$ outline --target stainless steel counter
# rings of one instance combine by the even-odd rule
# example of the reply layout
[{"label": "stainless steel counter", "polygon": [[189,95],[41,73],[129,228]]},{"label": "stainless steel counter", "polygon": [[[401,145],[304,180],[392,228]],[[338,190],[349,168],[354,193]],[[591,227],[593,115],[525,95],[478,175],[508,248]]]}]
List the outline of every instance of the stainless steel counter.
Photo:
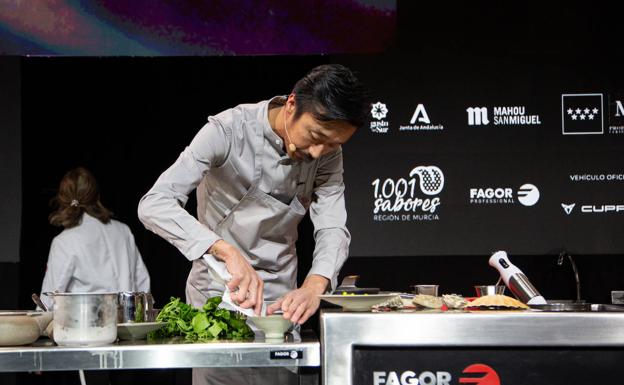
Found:
[{"label": "stainless steel counter", "polygon": [[457,312],[421,311],[410,313],[355,313],[332,309],[323,311],[321,315],[321,343],[324,348],[322,364],[322,377],[324,385],[349,385],[353,383],[352,353],[355,346],[382,347],[618,347],[624,347],[624,312],[615,312],[561,313],[501,311]]},{"label": "stainless steel counter", "polygon": [[267,342],[261,341],[239,342],[186,343],[182,340],[171,339],[150,342],[142,341],[124,341],[102,347],[86,347],[82,348],[57,346],[48,339],[41,339],[32,345],[21,347],[0,347],[0,371],[9,372],[30,371],[67,370],[177,368],[208,367],[318,367],[320,363],[320,347],[318,339],[311,334],[305,334],[300,341],[295,341],[290,338],[282,342]]}]

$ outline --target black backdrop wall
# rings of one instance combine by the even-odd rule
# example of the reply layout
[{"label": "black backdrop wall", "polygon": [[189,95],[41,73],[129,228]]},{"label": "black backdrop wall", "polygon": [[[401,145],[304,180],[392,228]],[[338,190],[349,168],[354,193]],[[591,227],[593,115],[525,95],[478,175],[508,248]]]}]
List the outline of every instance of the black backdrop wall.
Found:
[{"label": "black backdrop wall", "polygon": [[[572,81],[571,89],[622,89],[620,78],[621,51],[616,49],[613,20],[608,9],[594,9],[592,13],[509,7],[472,8],[449,14],[436,9],[423,9],[409,2],[399,2],[399,43],[385,54],[373,56],[312,56],[180,58],[22,58],[23,201],[23,215],[19,306],[29,306],[28,293],[39,290],[50,240],[59,231],[47,225],[48,202],[65,170],[81,164],[92,169],[102,184],[104,202],[116,212],[118,218],[130,225],[152,274],[156,298],[161,303],[171,295],[181,295],[189,263],[172,247],[143,228],[136,219],[136,205],[141,196],[187,144],[208,115],[242,102],[255,101],[288,92],[294,81],[315,65],[332,61],[348,64],[366,75],[377,72],[374,92],[382,91],[413,109],[411,101],[423,94],[452,102],[458,98],[452,87],[468,87],[484,79],[489,88],[523,87],[537,94],[550,75],[563,74],[558,81]],[[496,280],[495,272],[485,265],[486,253],[430,253],[418,251],[413,254],[373,251],[367,259],[350,258],[342,273],[360,273],[365,284],[400,290],[415,282],[436,281],[446,290],[468,294],[473,283]],[[514,259],[548,297],[570,297],[574,291],[569,270],[555,267],[555,243],[551,249],[541,247],[539,254],[552,257],[514,255]],[[585,295],[590,299],[607,301],[609,289],[622,287],[618,254],[612,255],[578,255],[582,278],[587,284],[595,275],[602,278],[585,286]],[[313,247],[309,221],[303,221],[300,240],[301,274],[305,273]],[[485,155],[497,144],[492,136],[484,135],[477,144]],[[347,181],[369,176],[367,170],[347,167]],[[406,88],[391,90],[401,82],[401,75],[407,75],[406,84],[413,84],[414,91],[400,100]],[[383,166],[388,160],[373,151],[361,157]],[[457,149],[445,147],[440,150],[449,160],[457,155]],[[617,156],[609,158],[614,172],[621,171]],[[431,140],[424,135],[414,142],[425,148]],[[564,145],[573,157],[576,146],[583,147],[581,142]],[[431,110],[443,120],[447,109]],[[615,227],[607,235],[613,238],[622,230]],[[514,151],[513,137],[508,137],[510,151]],[[368,237],[375,243],[383,242],[383,238]],[[384,72],[391,81],[383,85]],[[379,269],[387,269],[387,274],[378,274]],[[540,147],[530,147],[535,151],[545,151]],[[187,208],[194,211],[192,199]],[[452,246],[461,252],[462,244]],[[477,89],[475,98],[484,91]]]},{"label": "black backdrop wall", "polygon": [[17,296],[7,293],[16,293],[18,286],[18,269],[21,221],[21,150],[20,107],[21,98],[20,73],[20,62],[18,58],[1,58],[0,63],[0,113],[0,174],[3,186],[0,190],[0,241],[0,282],[2,282],[2,289],[6,294],[0,296],[0,308],[16,308],[17,302]]},{"label": "black backdrop wall", "polygon": [[[447,12],[440,9],[424,8],[415,2],[399,1],[399,39],[395,47],[382,56],[315,56],[176,58],[21,58],[23,144],[21,258],[19,265],[19,289],[16,294],[11,288],[17,281],[0,280],[0,286],[15,295],[19,308],[31,308],[30,293],[40,290],[50,240],[59,231],[47,225],[48,203],[64,171],[77,165],[84,165],[92,169],[101,183],[103,200],[133,231],[152,277],[153,289],[157,302],[162,304],[170,295],[183,296],[184,284],[190,265],[172,246],[142,228],[136,217],[136,203],[157,177],[176,157],[209,115],[242,102],[256,101],[288,92],[294,81],[315,65],[328,62],[339,62],[369,70],[368,64],[402,62],[404,68],[411,66],[430,84],[458,79],[464,64],[495,82],[504,77],[508,68],[520,74],[546,66],[555,74],[559,68],[574,79],[578,89],[593,86],[598,78],[600,85],[622,90],[622,51],[617,39],[615,13],[607,7],[596,6],[589,12],[567,6],[552,12],[540,7],[484,6]],[[362,276],[361,285],[403,290],[413,283],[439,283],[442,291],[471,294],[472,284],[495,282],[497,273],[486,265],[487,255],[434,255],[423,253],[416,255],[374,255],[348,260],[340,275],[357,273]],[[618,254],[575,254],[581,275],[585,300],[608,303],[610,290],[624,288],[624,258]],[[557,266],[555,250],[544,250],[542,255],[511,255],[547,298],[573,298],[575,292],[571,267]],[[300,276],[307,270],[313,248],[310,222],[305,219],[300,228]],[[611,166],[622,173],[621,157],[615,157]],[[456,95],[441,89],[438,96],[452,100]],[[1,264],[2,274],[10,274],[13,264]],[[621,236],[622,227],[613,227],[608,236]],[[490,143],[486,135],[481,144],[486,149]],[[192,199],[186,207],[192,212],[195,204]],[[371,162],[383,160],[370,153]],[[314,319],[308,326],[317,327]]]},{"label": "black backdrop wall", "polygon": [[[24,173],[24,218],[22,250],[23,259],[21,288],[24,293],[37,290],[43,276],[50,240],[59,230],[47,225],[48,202],[53,197],[61,177],[68,169],[80,165],[90,168],[98,178],[102,191],[103,203],[116,213],[116,217],[130,226],[151,275],[154,296],[161,305],[172,295],[183,296],[185,279],[191,264],[174,248],[142,227],[136,215],[138,201],[160,174],[173,162],[210,115],[245,101],[261,100],[269,96],[288,93],[294,78],[327,59],[311,57],[260,58],[41,58],[23,59]],[[192,198],[186,208],[194,214],[195,202]]]}]

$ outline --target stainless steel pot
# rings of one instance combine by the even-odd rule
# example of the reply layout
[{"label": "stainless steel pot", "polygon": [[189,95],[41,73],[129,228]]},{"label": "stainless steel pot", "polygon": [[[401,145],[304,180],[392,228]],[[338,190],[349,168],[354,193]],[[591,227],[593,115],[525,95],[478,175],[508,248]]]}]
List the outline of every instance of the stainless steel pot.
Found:
[{"label": "stainless steel pot", "polygon": [[141,292],[120,292],[118,295],[118,304],[117,323],[127,323],[150,322],[155,321],[156,313],[154,310],[154,300],[151,293]]},{"label": "stainless steel pot", "polygon": [[114,342],[117,338],[117,293],[44,293],[53,298],[55,311],[53,333],[54,340],[58,345],[71,346],[95,346],[104,345]]}]

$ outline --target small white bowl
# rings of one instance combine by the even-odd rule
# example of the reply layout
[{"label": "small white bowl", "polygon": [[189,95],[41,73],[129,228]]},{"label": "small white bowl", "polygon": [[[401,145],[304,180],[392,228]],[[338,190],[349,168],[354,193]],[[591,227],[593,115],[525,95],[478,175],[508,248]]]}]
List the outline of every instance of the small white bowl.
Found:
[{"label": "small white bowl", "polygon": [[282,314],[273,314],[275,315],[260,316],[256,316],[248,317],[248,320],[259,329],[263,331],[266,339],[283,339],[285,331],[288,331],[292,324],[289,320],[285,319]]},{"label": "small white bowl", "polygon": [[165,322],[144,322],[140,323],[117,323],[117,335],[120,340],[141,340],[146,339],[148,334],[152,331],[158,330],[167,323]]}]

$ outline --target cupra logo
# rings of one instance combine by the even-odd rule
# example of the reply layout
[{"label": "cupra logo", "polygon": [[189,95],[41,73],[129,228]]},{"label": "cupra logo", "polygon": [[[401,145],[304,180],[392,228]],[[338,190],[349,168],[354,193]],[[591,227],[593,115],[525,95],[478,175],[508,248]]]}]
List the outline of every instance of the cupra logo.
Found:
[{"label": "cupra logo", "polygon": [[459,377],[459,383],[464,384],[491,385],[501,385],[500,379],[498,375],[495,370],[488,366],[484,364],[473,364],[466,367],[462,373],[465,374],[482,374],[481,377]]}]

